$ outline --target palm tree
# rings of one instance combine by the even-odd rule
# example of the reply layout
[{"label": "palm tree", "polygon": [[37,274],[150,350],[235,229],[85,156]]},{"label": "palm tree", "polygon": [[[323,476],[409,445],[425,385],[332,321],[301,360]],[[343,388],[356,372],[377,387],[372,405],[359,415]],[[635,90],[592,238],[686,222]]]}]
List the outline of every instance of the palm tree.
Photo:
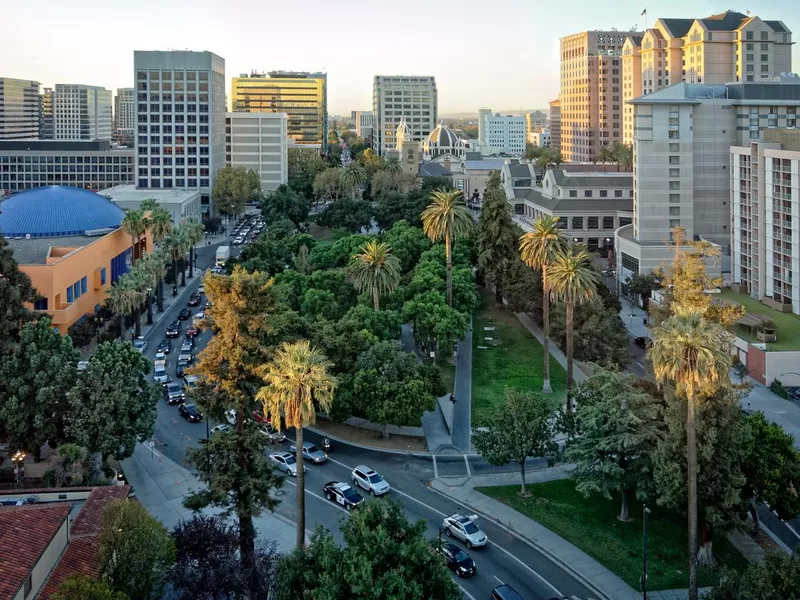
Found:
[{"label": "palm tree", "polygon": [[[167,253],[173,264],[173,284],[177,287],[177,274],[178,261],[183,260],[188,247],[188,241],[187,236],[182,226],[179,226],[174,228],[170,234],[164,240],[164,249]],[[182,281],[181,285],[185,287],[185,268],[182,272]]]},{"label": "palm tree", "polygon": [[543,393],[551,393],[550,370],[549,333],[550,329],[549,312],[550,305],[549,298],[549,286],[548,269],[558,252],[564,248],[567,242],[562,230],[559,226],[557,217],[545,215],[534,221],[532,231],[525,234],[520,238],[520,252],[521,258],[528,266],[541,271],[542,276],[543,296],[542,301],[543,307],[543,351],[544,355],[543,370]]},{"label": "palm tree", "polygon": [[337,380],[329,373],[333,366],[322,352],[311,346],[307,339],[292,343],[284,342],[276,353],[272,362],[261,366],[258,370],[266,385],[260,388],[254,397],[263,404],[264,415],[277,429],[281,429],[281,422],[296,429],[297,487],[297,547],[303,547],[305,539],[305,497],[303,455],[303,427],[315,422],[316,410],[328,411],[332,405],[333,395]]},{"label": "palm tree", "polygon": [[164,276],[166,272],[166,260],[164,254],[160,251],[144,255],[137,263],[135,268],[141,272],[142,276],[147,282],[147,289],[150,290],[147,294],[147,324],[152,325],[152,291],[156,291],[159,304],[162,304],[161,295],[159,289]]},{"label": "palm tree", "polygon": [[703,318],[702,312],[695,309],[682,309],[678,306],[677,313],[652,330],[652,344],[648,354],[653,363],[654,374],[658,383],[669,382],[674,384],[676,396],[685,396],[687,400],[686,433],[687,439],[687,465],[689,568],[689,599],[696,600],[697,593],[698,512],[697,507],[697,434],[696,413],[698,401],[713,394],[720,380],[727,377],[731,364],[731,336],[718,324],[710,322]]},{"label": "palm tree", "polygon": [[421,217],[424,231],[431,241],[435,242],[444,238],[446,253],[447,287],[448,306],[453,307],[452,280],[452,244],[459,237],[466,235],[473,225],[473,215],[463,202],[463,193],[458,190],[450,190],[440,189],[432,192],[430,196],[431,203],[422,213]]},{"label": "palm tree", "polygon": [[390,157],[385,160],[383,167],[387,171],[396,173],[402,171],[402,165],[397,157]]},{"label": "palm tree", "polygon": [[141,201],[140,205],[140,209],[145,212],[151,212],[155,210],[159,207],[158,201],[152,198],[148,198]]},{"label": "palm tree", "polygon": [[[161,244],[164,240],[172,231],[173,225],[171,213],[165,209],[157,205],[150,212],[148,219],[148,227],[155,243]],[[163,281],[164,273],[158,283],[158,291],[157,295],[158,311],[163,313]],[[162,256],[162,259],[166,265],[166,259]],[[142,204],[144,205],[149,200],[145,200]]]},{"label": "palm tree", "polygon": [[598,285],[600,280],[598,272],[591,267],[592,254],[582,248],[570,247],[558,253],[550,267],[549,282],[552,297],[563,301],[565,308],[567,375],[567,398],[569,402],[573,385],[573,362],[574,306],[589,300],[596,294]]},{"label": "palm tree", "polygon": [[118,279],[115,284],[109,287],[107,291],[110,309],[120,317],[120,336],[122,340],[126,340],[126,327],[125,323],[126,319],[132,320],[134,312],[140,307],[143,299],[142,293],[134,279],[126,274]]},{"label": "palm tree", "polygon": [[189,278],[193,278],[193,271],[195,259],[195,245],[203,239],[205,230],[204,225],[194,217],[189,217],[183,225],[183,229],[186,231],[187,239],[189,246]]},{"label": "palm tree", "polygon": [[616,158],[614,152],[609,146],[605,145],[600,148],[594,160],[595,163],[608,163],[615,162]]},{"label": "palm tree", "polygon": [[620,142],[615,142],[612,148],[612,152],[614,156],[614,161],[617,165],[618,172],[621,168],[626,171],[630,171],[632,168],[633,153],[632,146],[619,143]]},{"label": "palm tree", "polygon": [[555,169],[564,163],[563,158],[560,152],[556,152],[549,148],[545,148],[536,160],[535,166],[541,170]]},{"label": "palm tree", "polygon": [[356,192],[360,191],[362,185],[366,182],[367,178],[366,170],[357,161],[351,161],[344,169],[342,177],[347,186],[353,190],[354,199],[357,195]]},{"label": "palm tree", "polygon": [[391,253],[391,248],[385,243],[372,240],[364,244],[360,249],[360,253],[355,255],[351,259],[348,270],[351,281],[359,292],[372,291],[374,310],[379,311],[381,293],[391,293],[398,286],[401,276],[400,260]]},{"label": "palm tree", "polygon": [[140,209],[126,209],[121,225],[124,232],[131,236],[133,252],[132,262],[135,262],[141,255],[141,249],[138,243],[147,230],[147,223],[144,215],[144,211]]}]

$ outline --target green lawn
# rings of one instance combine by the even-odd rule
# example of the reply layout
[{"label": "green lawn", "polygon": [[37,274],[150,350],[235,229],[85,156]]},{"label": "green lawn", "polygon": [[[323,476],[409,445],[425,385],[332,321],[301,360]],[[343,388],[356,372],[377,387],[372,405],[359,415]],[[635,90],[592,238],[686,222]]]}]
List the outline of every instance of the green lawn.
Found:
[{"label": "green lawn", "polygon": [[309,232],[316,241],[318,246],[325,246],[332,245],[335,241],[350,234],[345,229],[331,229],[320,226],[313,222],[309,222]]},{"label": "green lawn", "polygon": [[[472,426],[484,426],[493,410],[504,401],[504,390],[509,387],[525,390],[540,391],[542,386],[543,348],[536,338],[522,325],[513,313],[495,307],[494,294],[480,288],[481,304],[473,319],[472,412]],[[566,372],[552,356],[550,362],[551,383],[556,397],[563,399],[566,386]],[[486,331],[484,327],[494,327],[495,331]],[[486,337],[494,338],[487,342]]]},{"label": "green lawn", "polygon": [[[630,506],[631,521],[623,523],[616,518],[619,512],[619,501],[593,496],[587,499],[577,492],[573,480],[566,479],[528,486],[532,495],[524,499],[518,495],[519,486],[509,486],[476,488],[481,492],[502,502],[533,519],[581,549],[638,590],[642,566],[642,507],[637,501]],[[688,579],[686,523],[684,517],[654,505],[650,505],[651,513],[648,518],[648,588],[652,590],[686,588]],[[724,537],[720,536],[713,543],[715,559],[718,563],[742,570],[748,562]],[[698,585],[703,586],[713,585],[718,570],[702,568],[698,572]]]},{"label": "green lawn", "polygon": [[455,365],[451,364],[448,362],[441,362],[436,364],[439,368],[442,380],[448,392],[452,392],[454,389],[455,372],[456,370]]},{"label": "green lawn", "polygon": [[[792,313],[783,313],[767,306],[745,294],[728,289],[723,289],[721,293],[712,295],[744,305],[748,313],[758,314],[767,317],[775,323],[776,327],[777,341],[773,343],[768,343],[766,348],[770,351],[800,351],[800,317]],[[759,342],[755,335],[751,335],[749,329],[736,325],[735,330],[737,335],[751,342]]]}]

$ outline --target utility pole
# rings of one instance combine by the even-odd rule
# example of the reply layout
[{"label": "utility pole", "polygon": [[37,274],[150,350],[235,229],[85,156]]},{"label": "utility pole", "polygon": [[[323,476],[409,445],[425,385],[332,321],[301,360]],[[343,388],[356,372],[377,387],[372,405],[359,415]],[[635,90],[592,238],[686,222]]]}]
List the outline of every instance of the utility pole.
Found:
[{"label": "utility pole", "polygon": [[645,503],[643,506],[643,569],[641,581],[642,591],[642,596],[643,600],[647,600],[647,521],[650,510]]}]

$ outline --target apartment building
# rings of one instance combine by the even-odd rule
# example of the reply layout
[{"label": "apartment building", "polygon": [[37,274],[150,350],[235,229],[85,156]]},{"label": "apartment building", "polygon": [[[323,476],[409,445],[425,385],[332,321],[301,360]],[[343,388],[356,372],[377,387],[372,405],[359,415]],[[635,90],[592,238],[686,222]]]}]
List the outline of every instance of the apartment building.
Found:
[{"label": "apartment building", "polygon": [[109,141],[24,140],[20,141],[0,141],[0,195],[46,186],[68,186],[98,191],[117,185],[132,183],[134,170],[134,150],[130,148],[111,148]]},{"label": "apartment building", "polygon": [[731,146],[743,146],[762,141],[767,128],[793,128],[797,126],[797,114],[800,109],[800,77],[787,77],[767,82],[745,82],[716,85],[681,83],[632,100],[634,125],[634,219],[632,225],[617,231],[616,242],[619,274],[622,281],[633,274],[649,272],[671,257],[671,249],[664,245],[674,227],[683,226],[688,239],[703,239],[720,246],[722,257],[721,271],[726,274],[731,268],[729,262],[731,239]]},{"label": "apartment building", "polygon": [[551,132],[546,129],[539,132],[534,132],[530,134],[529,142],[532,146],[540,148],[551,147]]},{"label": "apartment building", "polygon": [[428,134],[436,127],[438,120],[438,96],[435,78],[431,76],[395,76],[375,75],[373,83],[373,113],[374,117],[373,148],[375,152],[382,156],[388,151],[396,147],[395,135],[402,118],[406,121],[410,134],[410,141],[421,143]]},{"label": "apartment building", "polygon": [[118,88],[114,100],[114,120],[112,136],[116,142],[125,145],[134,145],[133,139],[136,126],[136,93],[134,88]]},{"label": "apartment building", "polygon": [[298,144],[322,144],[323,151],[327,152],[328,125],[327,102],[327,74],[285,71],[274,71],[267,73],[259,73],[243,74],[232,79],[232,88],[231,92],[232,110],[238,112],[287,113],[288,135]]},{"label": "apartment building", "polygon": [[143,199],[148,197],[146,190],[165,189],[200,190],[203,216],[214,214],[211,192],[216,174],[225,164],[225,62],[222,57],[207,51],[134,51],[134,76],[136,83],[137,105],[136,130],[136,188],[141,190]]},{"label": "apartment building", "polygon": [[254,113],[228,112],[226,116],[226,164],[235,167],[240,167],[257,172],[260,176],[262,192],[267,193],[288,182],[288,160],[287,115],[283,113]]},{"label": "apartment building", "polygon": [[550,128],[550,147],[557,152],[561,152],[561,102],[559,98],[549,102],[550,112],[549,118],[550,120],[549,130]]},{"label": "apartment building", "polygon": [[371,139],[374,127],[374,114],[370,111],[352,111],[351,116],[354,122],[356,135],[365,140]]},{"label": "apartment building", "polygon": [[797,250],[800,244],[800,130],[768,128],[764,133],[764,141],[730,148],[731,254],[731,281],[742,291],[780,310],[800,314],[800,256]]},{"label": "apartment building", "polygon": [[631,35],[642,35],[637,32],[610,31],[586,31],[561,38],[560,135],[558,148],[566,162],[592,162],[602,146],[609,146],[622,140],[622,75],[621,54],[626,38]]},{"label": "apartment building", "polygon": [[39,135],[39,82],[35,81],[0,77],[0,140],[12,140],[37,139]]},{"label": "apartment building", "polygon": [[[631,39],[623,48],[623,94],[624,102],[680,82],[718,84],[741,81],[745,82],[762,81],[791,72],[791,32],[782,21],[767,20],[733,11],[725,12],[703,18],[660,18],[642,36]],[[632,120],[632,108],[625,104],[623,141],[630,144],[633,139]]]},{"label": "apartment building", "polygon": [[492,114],[490,109],[479,109],[479,140],[482,145],[489,148],[493,152],[516,156],[524,155],[527,137],[525,117],[517,117],[509,115]]},{"label": "apartment building", "polygon": [[113,120],[112,92],[102,87],[78,84],[56,84],[54,95],[54,106],[53,110],[54,124],[54,140],[111,140]]},{"label": "apartment building", "polygon": [[54,92],[52,88],[44,88],[39,97],[39,139],[44,140],[54,140]]}]

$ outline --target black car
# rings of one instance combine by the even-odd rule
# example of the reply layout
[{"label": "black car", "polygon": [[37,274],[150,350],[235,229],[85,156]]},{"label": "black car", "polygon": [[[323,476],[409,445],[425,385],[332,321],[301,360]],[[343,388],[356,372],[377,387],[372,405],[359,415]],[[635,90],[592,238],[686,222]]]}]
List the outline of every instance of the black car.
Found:
[{"label": "black car", "polygon": [[176,377],[183,377],[185,373],[185,369],[189,367],[189,361],[184,359],[177,362],[176,369]]},{"label": "black car", "polygon": [[634,339],[634,343],[639,347],[643,349],[649,348],[652,344],[651,338],[647,337],[639,336]]},{"label": "black car", "polygon": [[190,422],[198,422],[202,420],[203,416],[201,412],[198,409],[195,404],[191,404],[181,403],[179,406],[179,414],[184,418]]},{"label": "black car", "polygon": [[194,294],[187,300],[187,305],[191,307],[194,307],[199,305],[201,301],[201,296],[198,294]]},{"label": "black car", "polygon": [[181,335],[182,325],[179,321],[175,321],[169,325],[165,330],[165,334],[167,338],[176,338]]},{"label": "black car", "polygon": [[450,543],[442,543],[438,551],[445,560],[446,564],[454,573],[460,577],[468,577],[476,574],[476,566],[474,561],[469,555],[454,544]]},{"label": "black car", "polygon": [[163,339],[159,344],[157,348],[157,353],[162,352],[165,354],[169,354],[171,350],[172,346],[172,342],[168,339]]},{"label": "black car", "polygon": [[183,308],[179,313],[177,317],[178,320],[187,320],[191,318],[192,314],[190,309],[186,308]]},{"label": "black car", "polygon": [[335,502],[348,510],[356,507],[364,501],[363,497],[353,488],[349,484],[341,482],[332,481],[325,484],[322,489],[325,496],[329,501]]},{"label": "black car", "polygon": [[185,398],[183,387],[180,383],[171,382],[164,386],[164,398],[168,404],[174,404],[184,402]]}]

